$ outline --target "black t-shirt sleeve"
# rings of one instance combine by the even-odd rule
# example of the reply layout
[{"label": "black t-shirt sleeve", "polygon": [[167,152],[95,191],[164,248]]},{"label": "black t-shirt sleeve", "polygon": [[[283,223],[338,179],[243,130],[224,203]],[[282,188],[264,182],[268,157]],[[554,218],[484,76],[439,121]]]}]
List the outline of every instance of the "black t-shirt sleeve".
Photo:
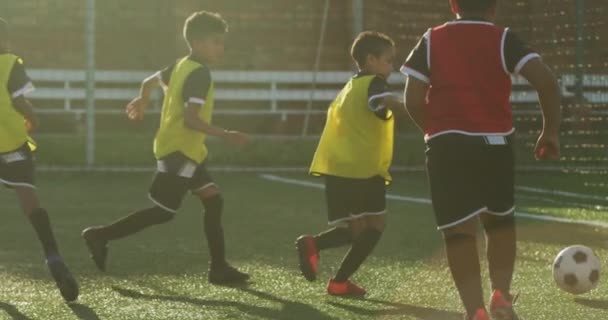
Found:
[{"label": "black t-shirt sleeve", "polygon": [[402,73],[408,76],[411,76],[427,83],[430,83],[430,67],[428,59],[429,54],[428,49],[428,35],[430,34],[430,30],[421,37],[421,38],[409,55],[401,69]]},{"label": "black t-shirt sleeve", "polygon": [[525,64],[532,59],[540,57],[541,56],[537,53],[526,43],[511,30],[507,30],[506,33],[504,47],[504,52],[503,52],[507,69],[511,73],[515,74],[519,73]]},{"label": "black t-shirt sleeve", "polygon": [[388,96],[392,95],[389,85],[386,80],[381,77],[376,76],[370,84],[368,91],[368,106],[370,110],[376,114],[379,118],[383,119],[387,119],[389,114],[388,109],[383,103],[384,98]]},{"label": "black t-shirt sleeve", "polygon": [[33,91],[34,87],[29,77],[26,72],[23,60],[20,58],[18,58],[13,67],[9,76],[7,88],[10,93],[12,98],[14,99],[27,93]]},{"label": "black t-shirt sleeve", "polygon": [[187,78],[184,84],[182,95],[183,100],[186,104],[190,103],[200,105],[204,105],[207,97],[207,93],[211,85],[211,75],[209,69],[204,67],[200,67],[191,73]]}]

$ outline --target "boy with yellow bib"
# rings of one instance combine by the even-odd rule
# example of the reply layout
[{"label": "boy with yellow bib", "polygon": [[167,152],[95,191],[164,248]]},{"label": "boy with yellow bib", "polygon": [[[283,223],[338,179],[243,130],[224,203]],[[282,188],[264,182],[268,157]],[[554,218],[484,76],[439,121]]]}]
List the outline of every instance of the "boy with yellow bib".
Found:
[{"label": "boy with yellow bib", "polygon": [[38,121],[31,103],[25,98],[25,94],[34,90],[33,85],[26,73],[23,60],[10,52],[8,25],[5,20],[0,19],[0,185],[4,185],[15,191],[23,210],[33,227],[43,247],[47,266],[58,287],[63,298],[67,301],[75,301],[79,294],[79,287],[60,254],[47,212],[40,204],[36,189],[34,175],[35,167],[33,153],[35,145],[27,133],[34,130],[38,127]]},{"label": "boy with yellow bib", "polygon": [[214,106],[214,86],[208,66],[218,64],[224,52],[224,38],[227,31],[227,24],[219,14],[202,11],[192,14],[186,21],[184,29],[184,37],[191,49],[191,54],[143,81],[140,95],[127,106],[127,114],[131,120],[141,120],[153,89],[162,86],[165,92],[160,124],[154,142],[154,151],[157,161],[157,172],[149,192],[149,197],[152,203],[150,208],[137,211],[109,225],[88,228],[83,231],[83,236],[93,259],[99,269],[104,272],[108,250],[107,242],[129,236],[151,226],[168,222],[173,219],[184,197],[189,191],[199,198],[205,209],[204,220],[204,229],[208,244],[211,259],[208,277],[209,282],[216,284],[232,284],[246,282],[250,276],[237,270],[228,264],[225,258],[224,236],[221,218],[223,207],[223,199],[218,187],[214,182],[205,165],[208,153],[205,143],[207,135],[215,136],[235,145],[242,145],[248,142],[248,136],[239,132],[227,130],[211,125],[212,114]]},{"label": "boy with yellow bib", "polygon": [[360,34],[354,42],[350,53],[360,71],[351,78],[330,106],[328,111],[326,124],[310,169],[311,174],[324,177],[330,229],[315,236],[305,235],[298,238],[296,242],[301,272],[308,281],[316,280],[320,250],[339,247],[351,244],[351,248],[345,257],[335,277],[329,281],[327,288],[328,294],[340,296],[362,296],[366,291],[349,280],[359,267],[374,249],[384,230],[386,207],[386,185],[392,180],[389,171],[393,154],[393,128],[394,122],[393,111],[399,114],[405,114],[404,106],[392,94],[386,81],[393,70],[393,62],[395,55],[394,42],[387,36],[381,33],[368,31]]}]

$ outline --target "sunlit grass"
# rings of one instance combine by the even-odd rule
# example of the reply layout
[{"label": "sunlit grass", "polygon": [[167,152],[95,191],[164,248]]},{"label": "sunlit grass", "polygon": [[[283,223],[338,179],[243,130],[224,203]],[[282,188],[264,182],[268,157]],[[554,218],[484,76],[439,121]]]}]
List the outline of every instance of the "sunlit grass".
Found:
[{"label": "sunlit grass", "polygon": [[[0,319],[108,319],[112,320],[221,319],[412,319],[460,320],[461,307],[444,260],[440,234],[436,231],[430,206],[391,201],[388,228],[377,250],[353,278],[368,289],[369,295],[366,300],[350,300],[328,297],[325,293],[325,282],[335,271],[345,250],[339,249],[322,253],[319,280],[310,284],[298,275],[292,241],[300,234],[321,231],[326,226],[324,197],[322,191],[264,181],[255,175],[223,174],[215,176],[224,191],[226,202],[225,223],[229,258],[236,265],[252,273],[253,281],[248,288],[228,288],[209,285],[206,280],[207,255],[202,233],[202,209],[195,199],[189,199],[172,223],[147,230],[130,238],[112,244],[107,274],[97,273],[78,234],[87,225],[109,222],[137,208],[148,205],[146,197],[150,174],[57,174],[43,173],[39,179],[39,188],[42,199],[52,216],[64,255],[82,284],[82,295],[77,304],[67,305],[62,302],[44,267],[38,244],[10,191],[0,192],[0,210],[4,218],[0,228]],[[551,278],[551,262],[560,249],[570,244],[579,243],[592,246],[604,264],[608,263],[607,232],[603,230],[522,220],[520,224],[519,257],[514,287],[522,295],[517,307],[524,319],[604,319],[608,313],[608,288],[604,285],[577,302],[572,297],[557,290]],[[396,194],[428,197],[424,175],[411,174],[397,177],[389,192]],[[598,213],[588,210],[552,207],[531,200],[523,208],[564,216],[607,220]]]}]

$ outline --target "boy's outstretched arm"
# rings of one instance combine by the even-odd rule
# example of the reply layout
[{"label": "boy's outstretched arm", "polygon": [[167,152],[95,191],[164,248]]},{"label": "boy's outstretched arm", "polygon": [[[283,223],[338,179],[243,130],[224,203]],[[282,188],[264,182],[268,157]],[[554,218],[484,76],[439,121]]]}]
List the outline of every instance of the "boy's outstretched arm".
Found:
[{"label": "boy's outstretched arm", "polygon": [[537,159],[559,159],[560,155],[560,150],[559,133],[561,121],[561,111],[560,107],[561,99],[560,88],[556,79],[549,67],[544,64],[540,58],[536,58],[526,63],[519,73],[528,80],[538,93],[543,116],[543,128],[540,137],[539,137],[534,151]]},{"label": "boy's outstretched arm", "polygon": [[404,103],[394,96],[388,96],[384,98],[383,97],[382,104],[385,106],[390,110],[398,117],[406,116],[407,114]]},{"label": "boy's outstretched arm", "polygon": [[39,126],[39,122],[35,112],[32,105],[30,101],[26,99],[23,95],[13,98],[13,105],[16,110],[25,118],[27,127],[29,132],[35,131]]},{"label": "boy's outstretched arm", "polygon": [[410,117],[422,132],[424,132],[424,110],[427,93],[429,88],[429,84],[416,78],[410,76],[407,80],[406,85],[404,97],[405,103],[405,107]]},{"label": "boy's outstretched arm", "polygon": [[161,80],[157,73],[145,79],[144,79],[141,85],[140,92],[139,96],[134,99],[128,104],[126,108],[126,112],[130,120],[142,120],[144,115],[145,110],[149,104],[151,95],[154,90],[161,86]]},{"label": "boy's outstretched arm", "polygon": [[199,117],[200,108],[204,108],[204,104],[203,106],[193,103],[188,103],[188,104],[184,112],[184,123],[186,127],[192,130],[204,133],[211,136],[215,136],[221,138],[234,145],[244,145],[248,143],[250,139],[248,135],[237,131],[231,131],[211,125]]}]

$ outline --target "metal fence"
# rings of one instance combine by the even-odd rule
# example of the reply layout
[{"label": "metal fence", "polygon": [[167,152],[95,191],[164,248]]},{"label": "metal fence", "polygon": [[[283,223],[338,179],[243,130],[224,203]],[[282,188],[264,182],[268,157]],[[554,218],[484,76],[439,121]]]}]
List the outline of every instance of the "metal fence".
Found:
[{"label": "metal fence", "polygon": [[[37,138],[42,143],[38,161],[47,166],[83,169],[152,166],[151,143],[158,117],[151,116],[142,124],[127,123],[122,114],[124,106],[137,92],[138,83],[154,69],[185,53],[180,36],[181,22],[189,12],[202,9],[222,11],[232,24],[227,50],[226,69],[214,72],[218,103],[218,122],[262,137],[259,143],[237,156],[217,145],[214,154],[221,154],[217,162],[230,167],[304,167],[324,123],[324,109],[351,73],[348,50],[353,34],[366,28],[383,31],[397,40],[400,60],[404,58],[426,28],[451,18],[445,0],[380,0],[326,1],[264,0],[253,3],[236,0],[216,0],[210,1],[180,0],[172,2],[153,0],[146,1],[145,12],[138,11],[138,0],[128,2],[87,0],[79,5],[56,2],[59,7],[50,13],[30,9],[41,4],[31,0],[0,2],[0,12],[8,12],[17,32],[16,48],[32,48],[31,42],[44,41],[45,45],[31,50],[34,63],[29,70],[39,89],[31,95],[43,116],[43,126]],[[536,48],[559,76],[565,97],[564,158],[553,168],[608,168],[607,137],[608,28],[603,0],[538,0],[501,2],[499,23],[508,25]],[[516,125],[521,136],[521,154],[527,154],[540,127],[540,122],[535,94],[522,79],[515,79],[513,102],[516,113]],[[397,130],[399,147],[396,156],[396,167],[418,167],[422,164],[419,133],[404,119]],[[169,31],[161,32],[147,22],[150,17],[161,20]],[[392,84],[396,93],[402,90],[403,76],[393,75]],[[520,167],[535,165],[529,155],[520,157]],[[62,19],[51,19],[52,12],[66,14]],[[274,157],[260,154],[282,152]],[[284,145],[280,151],[275,150],[278,144]],[[36,12],[32,18],[26,12]],[[130,64],[141,70],[132,70]]]}]

